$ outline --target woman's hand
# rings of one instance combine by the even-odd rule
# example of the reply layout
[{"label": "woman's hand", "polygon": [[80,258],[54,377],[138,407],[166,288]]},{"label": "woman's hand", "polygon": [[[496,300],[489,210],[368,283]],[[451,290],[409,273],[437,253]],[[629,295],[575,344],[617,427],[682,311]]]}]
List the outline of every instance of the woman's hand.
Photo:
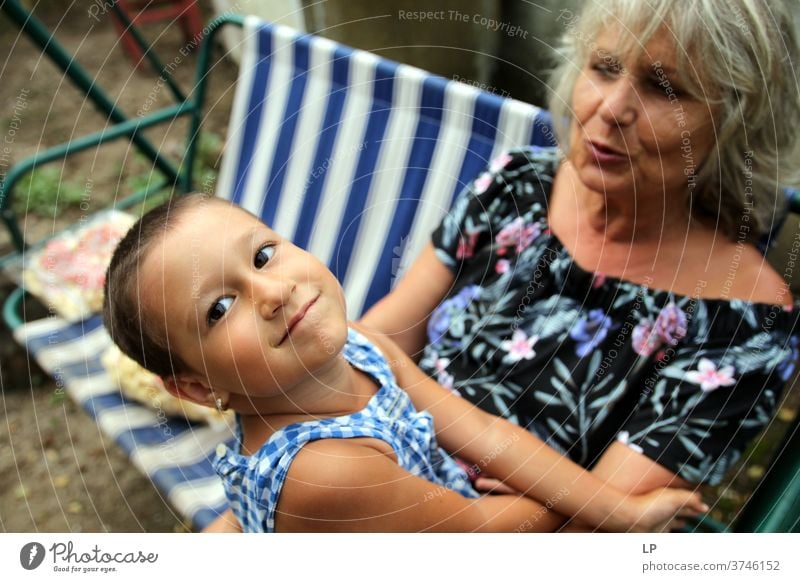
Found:
[{"label": "woman's hand", "polygon": [[697,517],[709,510],[708,506],[703,502],[698,494],[690,490],[665,487],[656,489],[647,493],[627,497],[625,504],[619,513],[615,514],[613,522],[608,524],[609,529],[613,531],[640,532],[665,532],[684,527],[686,518]]}]

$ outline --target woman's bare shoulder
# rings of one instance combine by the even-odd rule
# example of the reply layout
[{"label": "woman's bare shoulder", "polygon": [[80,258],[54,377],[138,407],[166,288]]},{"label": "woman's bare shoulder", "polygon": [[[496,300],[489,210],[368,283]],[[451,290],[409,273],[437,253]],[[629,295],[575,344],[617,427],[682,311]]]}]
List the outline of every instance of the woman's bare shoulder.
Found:
[{"label": "woman's bare shoulder", "polygon": [[787,282],[773,267],[755,246],[729,241],[714,253],[714,260],[717,265],[717,283],[720,287],[721,296],[755,303],[791,305],[793,298]]}]

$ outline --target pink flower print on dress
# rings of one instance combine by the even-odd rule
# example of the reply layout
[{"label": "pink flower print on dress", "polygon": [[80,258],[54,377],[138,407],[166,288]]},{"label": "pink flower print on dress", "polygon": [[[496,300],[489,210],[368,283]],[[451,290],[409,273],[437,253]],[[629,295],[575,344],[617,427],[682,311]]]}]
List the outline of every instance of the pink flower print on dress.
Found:
[{"label": "pink flower print on dress", "polygon": [[451,391],[460,396],[458,392],[454,387],[454,377],[446,371],[438,372],[437,379],[437,383],[443,387]]},{"label": "pink flower print on dress", "polygon": [[437,377],[437,382],[442,386],[458,394],[458,393],[454,388],[454,377],[446,371],[450,363],[450,359],[446,358],[438,358],[434,365]]},{"label": "pink flower print on dress", "polygon": [[672,302],[662,309],[655,322],[654,331],[665,341],[670,345],[674,346],[687,334],[687,321],[686,316],[683,311]]},{"label": "pink flower print on dress", "polygon": [[510,262],[505,259],[500,259],[496,264],[495,269],[496,273],[500,274],[504,274],[509,270],[510,266]]},{"label": "pink flower print on dress", "polygon": [[491,161],[489,170],[491,173],[495,173],[501,170],[507,166],[509,162],[513,159],[511,155],[507,153],[503,153],[498,156]]},{"label": "pink flower print on dress", "polygon": [[641,356],[648,357],[654,353],[662,344],[662,340],[653,328],[653,322],[651,318],[641,319],[639,324],[634,329],[632,333],[632,344],[635,352]]},{"label": "pink flower print on dress", "polygon": [[461,234],[458,247],[456,251],[456,260],[473,258],[474,251],[480,232],[479,230],[465,232],[465,236]]},{"label": "pink flower print on dress", "polygon": [[711,392],[722,386],[730,386],[736,383],[734,376],[735,369],[731,364],[718,369],[712,361],[706,358],[701,358],[698,364],[698,369],[686,372],[685,375],[685,380],[694,384],[698,384],[703,392]]},{"label": "pink flower print on dress", "polygon": [[481,194],[485,192],[493,182],[493,177],[489,172],[484,172],[475,180],[474,184],[474,188],[475,194]]},{"label": "pink flower print on dress", "polygon": [[606,279],[606,274],[599,272],[595,272],[593,277],[592,286],[594,289],[601,287],[604,283]]},{"label": "pink flower print on dress", "polygon": [[449,365],[451,360],[448,358],[438,358],[434,364],[435,370],[439,373],[446,371],[446,370]]},{"label": "pink flower print on dress", "polygon": [[495,241],[498,247],[497,254],[503,257],[508,251],[509,247],[515,247],[517,254],[528,248],[535,238],[541,234],[541,226],[538,222],[526,224],[522,217],[517,217],[515,220],[505,226],[496,236]]},{"label": "pink flower print on dress", "polygon": [[514,332],[511,340],[504,340],[499,347],[509,353],[503,358],[503,362],[514,363],[524,359],[529,360],[536,356],[533,347],[539,338],[538,335],[528,337],[526,333],[518,328]]},{"label": "pink flower print on dress", "polygon": [[644,450],[640,446],[630,442],[629,440],[630,436],[628,431],[621,431],[617,437],[617,441],[626,446],[637,453],[642,454]]},{"label": "pink flower print on dress", "polygon": [[662,346],[664,342],[672,346],[676,345],[687,333],[687,321],[685,313],[672,302],[662,309],[654,322],[649,318],[640,320],[639,324],[633,330],[632,339],[634,351],[641,356],[648,357]]}]

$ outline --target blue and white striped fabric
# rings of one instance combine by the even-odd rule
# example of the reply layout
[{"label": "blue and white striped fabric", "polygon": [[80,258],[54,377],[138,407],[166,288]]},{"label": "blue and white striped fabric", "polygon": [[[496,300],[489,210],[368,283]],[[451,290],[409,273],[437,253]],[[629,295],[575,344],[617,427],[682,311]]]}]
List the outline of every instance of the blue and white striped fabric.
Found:
[{"label": "blue and white striped fabric", "polygon": [[[219,196],[232,199],[260,216],[275,229],[326,262],[343,283],[353,318],[385,294],[425,244],[458,191],[502,151],[526,144],[553,145],[548,116],[538,108],[501,97],[320,38],[247,19],[244,53],[218,189]],[[227,427],[208,427],[164,418],[137,404],[125,400],[99,361],[110,340],[98,316],[72,325],[53,317],[18,328],[15,337],[124,450],[183,516],[201,529],[226,506],[223,488],[210,463],[218,443],[233,438]]]},{"label": "blue and white striped fabric", "polygon": [[325,262],[343,284],[353,319],[386,294],[427,241],[457,193],[502,151],[524,145],[555,145],[547,114],[539,108],[492,94],[314,36],[304,35],[283,26],[267,26],[256,19],[247,19],[245,27],[246,47],[216,195],[233,200],[261,217],[277,231]]},{"label": "blue and white striped fabric", "polygon": [[108,375],[99,358],[112,343],[99,315],[73,325],[59,318],[48,318],[27,324],[15,330],[15,339],[35,355],[37,361],[97,423],[105,435],[115,441],[143,473],[147,475],[178,512],[198,529],[205,526],[227,507],[224,490],[211,464],[212,453],[220,442],[233,440],[232,429],[223,424],[211,425],[191,423],[181,419],[167,417],[123,397],[116,382]]}]

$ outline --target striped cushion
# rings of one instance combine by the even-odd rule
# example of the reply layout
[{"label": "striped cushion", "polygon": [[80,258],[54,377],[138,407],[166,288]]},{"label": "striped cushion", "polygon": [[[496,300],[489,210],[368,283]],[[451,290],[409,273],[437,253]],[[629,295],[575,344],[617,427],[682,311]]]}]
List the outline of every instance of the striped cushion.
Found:
[{"label": "striped cushion", "polygon": [[357,317],[389,291],[403,269],[419,252],[458,192],[503,150],[528,144],[553,145],[548,115],[541,109],[399,64],[281,26],[266,26],[252,17],[245,24],[247,46],[238,83],[217,195],[237,202],[326,263],[344,285],[351,317]]},{"label": "striped cushion", "polygon": [[221,483],[214,473],[210,459],[217,445],[223,441],[232,441],[232,431],[224,425],[211,426],[168,417],[123,397],[118,387],[101,364],[100,358],[111,341],[98,315],[73,325],[59,318],[48,318],[27,324],[15,330],[15,338],[31,352],[43,369],[54,377],[57,383],[94,418],[106,436],[114,440],[131,458],[136,466],[147,475],[181,515],[198,528],[205,526],[227,507]]},{"label": "striped cushion", "polygon": [[[552,145],[547,115],[535,107],[487,93],[320,38],[303,35],[287,28],[269,26],[251,18],[247,20],[245,50],[229,128],[229,138],[217,193],[239,203],[327,263],[345,287],[352,318],[388,292],[405,267],[417,255],[459,190],[503,150],[529,143]],[[98,423],[106,435],[115,440],[185,518],[201,529],[225,507],[224,493],[209,461],[218,443],[232,438],[227,426],[210,427],[166,418],[133,402],[126,401],[99,361],[110,340],[98,316],[73,325],[52,317],[20,327],[15,336]]]}]

